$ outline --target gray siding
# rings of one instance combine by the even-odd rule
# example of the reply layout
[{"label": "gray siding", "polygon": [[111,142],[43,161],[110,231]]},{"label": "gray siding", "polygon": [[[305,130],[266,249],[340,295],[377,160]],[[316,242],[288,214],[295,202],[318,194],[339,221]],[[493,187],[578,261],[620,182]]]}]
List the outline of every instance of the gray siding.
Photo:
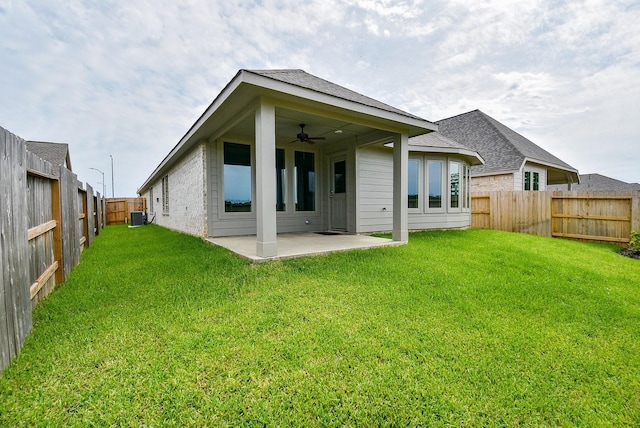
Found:
[{"label": "gray siding", "polygon": [[[357,165],[359,195],[358,202],[359,226],[357,232],[362,233],[368,233],[392,230],[393,220],[393,176],[392,153],[390,149],[363,147],[358,150]],[[471,223],[471,214],[469,209],[458,212],[412,212],[408,213],[408,226],[410,230],[442,229],[455,228],[468,228]],[[461,158],[455,156],[441,157],[447,174],[450,160],[463,162]],[[448,205],[448,193],[445,188],[443,204]]]},{"label": "gray siding", "polygon": [[357,165],[358,187],[358,233],[366,233],[380,231],[391,231],[393,226],[393,162],[391,150],[365,147],[358,148]]}]

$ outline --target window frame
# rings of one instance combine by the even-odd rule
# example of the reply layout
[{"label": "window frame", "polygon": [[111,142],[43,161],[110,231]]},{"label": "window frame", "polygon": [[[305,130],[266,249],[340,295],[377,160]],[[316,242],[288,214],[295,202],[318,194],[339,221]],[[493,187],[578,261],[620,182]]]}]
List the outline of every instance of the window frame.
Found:
[{"label": "window frame", "polygon": [[169,176],[167,173],[166,175],[162,177],[162,215],[167,216],[170,214],[169,195],[169,179],[168,181]]},{"label": "window frame", "polygon": [[[292,149],[292,155],[293,167],[291,175],[292,185],[292,192],[293,198],[290,205],[292,210],[291,213],[295,213],[301,215],[310,215],[310,213],[318,213],[319,201],[318,202],[319,190],[319,183],[318,178],[320,177],[319,170],[319,156],[317,152],[312,150],[306,150]],[[296,152],[312,154],[313,156],[313,169],[314,175],[313,184],[314,188],[313,195],[313,210],[298,210],[298,175],[296,161]],[[286,161],[286,155],[287,151],[285,151],[285,163]]]},{"label": "window frame", "polygon": [[[425,193],[424,197],[425,201],[425,213],[444,213],[448,204],[448,199],[447,195],[448,185],[445,189],[445,183],[447,183],[447,158],[425,157]],[[441,164],[440,177],[441,207],[430,207],[429,203],[430,177],[429,162],[437,162]]]},{"label": "window frame", "polygon": [[[407,208],[409,213],[422,213],[424,205],[423,203],[424,199],[424,186],[423,188],[424,175],[423,166],[424,168],[423,156],[415,155],[410,155],[408,164],[412,161],[417,162],[417,184],[418,188],[417,191],[418,203],[417,207],[409,207],[407,202]],[[409,184],[407,187],[407,198],[409,198]],[[407,166],[407,174],[409,174],[409,166]]]},{"label": "window frame", "polygon": [[[447,191],[447,212],[453,213],[457,213],[462,212],[462,203],[461,199],[462,193],[462,187],[461,178],[463,162],[459,160],[448,160],[448,164]],[[452,195],[452,165],[454,164],[458,165],[458,178],[457,207],[453,207],[452,204],[453,200]]]},{"label": "window frame", "polygon": [[463,170],[462,187],[463,185],[462,194],[463,195],[462,210],[464,212],[471,212],[471,168],[467,164],[463,162],[462,165]]},{"label": "window frame", "polygon": [[[276,181],[276,213],[287,213],[290,209],[289,197],[290,179],[290,169],[288,160],[289,156],[287,156],[288,150],[282,147],[276,147],[276,163],[275,167]],[[282,164],[283,168],[279,170],[278,155],[279,150],[283,155]],[[280,192],[283,198],[282,205],[285,209],[280,209],[280,205],[278,201],[279,195]],[[284,171],[284,179],[281,177],[277,177],[280,171]],[[282,183],[282,189],[280,188],[279,183]]]},{"label": "window frame", "polygon": [[523,173],[523,191],[540,191],[540,177],[541,175],[540,171],[536,171],[532,169],[526,169]]},{"label": "window frame", "polygon": [[[251,141],[235,138],[225,138],[218,140],[217,148],[217,161],[218,171],[216,179],[218,183],[218,211],[217,216],[219,220],[232,219],[248,219],[255,218],[255,143]],[[250,147],[251,171],[251,201],[252,199],[251,211],[247,212],[225,212],[225,203],[224,184],[225,180],[224,167],[224,142],[236,144],[246,145]]]},{"label": "window frame", "polygon": [[149,212],[150,214],[154,213],[154,200],[153,187],[152,185],[149,189]]}]

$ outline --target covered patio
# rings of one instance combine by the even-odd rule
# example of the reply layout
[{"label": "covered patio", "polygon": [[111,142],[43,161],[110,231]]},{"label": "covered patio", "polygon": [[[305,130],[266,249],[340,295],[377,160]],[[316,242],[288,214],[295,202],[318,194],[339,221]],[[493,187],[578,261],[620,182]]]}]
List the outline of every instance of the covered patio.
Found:
[{"label": "covered patio", "polygon": [[390,239],[358,234],[327,234],[320,232],[307,232],[303,233],[286,233],[277,235],[278,251],[276,256],[264,257],[257,254],[256,235],[244,236],[205,238],[207,242],[223,247],[255,263],[266,261],[332,253],[357,249],[367,249],[381,247],[402,245],[407,243]]}]

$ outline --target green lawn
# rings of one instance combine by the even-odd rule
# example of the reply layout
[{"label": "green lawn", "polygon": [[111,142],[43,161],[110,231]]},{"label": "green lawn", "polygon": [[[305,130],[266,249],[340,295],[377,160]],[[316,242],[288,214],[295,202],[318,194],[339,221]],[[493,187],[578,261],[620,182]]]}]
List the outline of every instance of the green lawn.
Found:
[{"label": "green lawn", "polygon": [[34,311],[34,329],[20,355],[0,380],[0,426],[278,425],[283,426],[376,426],[380,425],[479,426],[640,426],[640,262],[617,255],[616,247],[481,230],[412,233],[407,246],[360,251],[252,265],[198,239],[153,226],[138,228],[108,227],[97,239],[67,281]]}]

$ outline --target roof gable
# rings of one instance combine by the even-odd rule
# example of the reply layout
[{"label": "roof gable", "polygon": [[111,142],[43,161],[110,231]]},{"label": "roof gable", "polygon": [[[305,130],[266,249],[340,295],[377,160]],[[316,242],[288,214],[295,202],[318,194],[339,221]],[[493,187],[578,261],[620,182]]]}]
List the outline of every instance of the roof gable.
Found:
[{"label": "roof gable", "polygon": [[[137,191],[143,192],[172,167],[174,163],[199,143],[217,139],[224,135],[235,133],[249,139],[254,137],[255,122],[252,118],[258,105],[263,102],[275,106],[276,122],[276,139],[297,134],[301,122],[308,124],[316,118],[325,118],[329,121],[341,122],[345,127],[343,139],[357,135],[366,135],[370,140],[386,138],[393,133],[405,133],[410,137],[437,130],[437,126],[432,122],[403,111],[307,73],[302,70],[251,70],[241,69],[223,89],[156,168]],[[287,125],[293,125],[295,129],[286,130]]]},{"label": "roof gable", "polygon": [[518,171],[526,160],[542,163],[560,169],[575,172],[574,168],[550,153],[535,144],[520,134],[479,110],[473,111],[438,121],[439,132],[479,152],[485,161],[485,165],[474,167],[474,174],[478,175]]},{"label": "roof gable", "polygon": [[67,169],[72,170],[70,158],[69,148],[68,144],[64,143],[43,142],[35,141],[26,141],[27,150],[41,158],[51,163],[56,166],[65,166]]},{"label": "roof gable", "polygon": [[409,152],[416,152],[447,153],[453,153],[461,155],[470,162],[471,165],[481,165],[484,161],[480,155],[475,151],[458,142],[444,136],[438,132],[432,132],[409,138]]},{"label": "roof gable", "polygon": [[303,88],[308,89],[338,98],[398,114],[415,119],[424,120],[424,119],[381,102],[336,84],[310,74],[300,69],[282,69],[278,70],[244,70],[244,71]]}]

